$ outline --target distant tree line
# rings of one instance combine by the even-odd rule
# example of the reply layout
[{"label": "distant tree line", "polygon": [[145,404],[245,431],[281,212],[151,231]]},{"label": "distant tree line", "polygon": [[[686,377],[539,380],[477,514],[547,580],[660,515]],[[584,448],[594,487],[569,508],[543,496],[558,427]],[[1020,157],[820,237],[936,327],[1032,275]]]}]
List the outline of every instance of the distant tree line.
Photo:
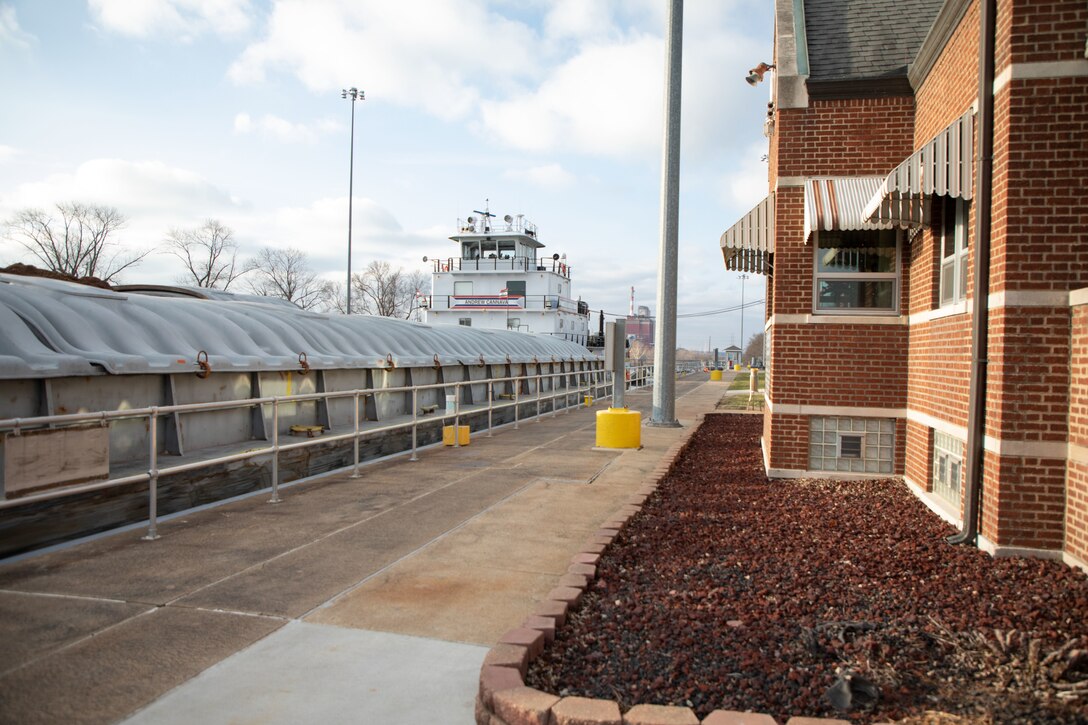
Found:
[{"label": "distant tree line", "polygon": [[[116,284],[121,273],[134,267],[153,252],[162,251],[178,258],[182,270],[175,279],[181,285],[219,289],[285,299],[306,310],[347,313],[345,284],[321,279],[312,269],[305,252],[296,248],[262,248],[252,257],[241,259],[233,230],[216,219],[208,219],[194,228],[170,228],[161,246],[138,250],[125,249],[117,239],[118,232],[126,226],[128,219],[114,207],[76,202],[57,203],[56,214],[34,208],[22,209],[2,225],[7,238],[19,243],[43,269],[78,279],[88,278]],[[418,297],[429,281],[425,272],[409,272],[378,260],[370,262],[363,272],[352,275],[352,312],[408,319],[418,307]]]}]

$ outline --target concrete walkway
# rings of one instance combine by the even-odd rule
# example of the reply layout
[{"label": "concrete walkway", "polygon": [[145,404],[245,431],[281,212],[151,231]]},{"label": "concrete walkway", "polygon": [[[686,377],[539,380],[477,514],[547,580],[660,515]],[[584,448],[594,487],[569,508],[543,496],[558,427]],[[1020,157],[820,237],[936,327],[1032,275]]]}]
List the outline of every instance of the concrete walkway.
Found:
[{"label": "concrete walkway", "polygon": [[[158,542],[140,541],[141,531],[126,532],[0,566],[0,723],[130,723],[472,722],[479,669],[487,649],[506,631],[518,625],[565,571],[571,555],[633,492],[685,429],[642,427],[642,450],[594,451],[597,406],[503,428],[490,437],[476,432],[468,448],[430,448],[414,463],[403,457],[365,467],[361,479],[336,474],[283,490],[284,503],[271,506],[262,495],[163,522]],[[712,411],[728,383],[708,383],[703,375],[677,382],[677,419],[688,427],[700,413]],[[628,393],[628,404],[645,412],[650,404],[649,392]]]}]

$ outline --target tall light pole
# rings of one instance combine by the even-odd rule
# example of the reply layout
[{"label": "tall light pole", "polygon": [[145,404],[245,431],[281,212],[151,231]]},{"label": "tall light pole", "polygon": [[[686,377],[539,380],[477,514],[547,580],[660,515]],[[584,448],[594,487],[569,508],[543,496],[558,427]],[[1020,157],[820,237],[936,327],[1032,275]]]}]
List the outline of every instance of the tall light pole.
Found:
[{"label": "tall light pole", "polygon": [[741,352],[740,357],[740,361],[743,366],[744,363],[744,356],[746,348],[744,333],[744,297],[745,281],[749,278],[748,274],[743,273],[738,275],[741,281],[741,297],[740,320]]},{"label": "tall light pole", "polygon": [[349,204],[348,237],[347,284],[346,314],[351,314],[352,310],[351,297],[352,275],[351,269],[352,261],[352,212],[353,190],[353,166],[355,102],[359,100],[365,100],[365,93],[354,87],[342,90],[342,99],[351,99],[351,124],[349,162]]},{"label": "tall light pole", "polygon": [[680,163],[681,75],[683,23],[683,0],[670,0],[667,20],[666,57],[665,121],[662,166],[661,213],[661,231],[657,299],[657,327],[655,331],[654,363],[655,367],[651,415],[647,425],[658,427],[680,427],[675,417],[676,309]]}]

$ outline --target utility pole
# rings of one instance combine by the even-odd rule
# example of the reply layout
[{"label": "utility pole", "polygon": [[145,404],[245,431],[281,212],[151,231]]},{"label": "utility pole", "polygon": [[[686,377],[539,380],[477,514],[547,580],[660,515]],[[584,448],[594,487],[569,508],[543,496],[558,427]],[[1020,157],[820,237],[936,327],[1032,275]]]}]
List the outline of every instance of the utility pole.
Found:
[{"label": "utility pole", "polygon": [[680,427],[675,417],[676,306],[677,282],[679,177],[680,165],[681,75],[683,23],[683,0],[670,0],[667,25],[666,46],[666,67],[665,120],[662,173],[661,216],[661,230],[657,306],[658,324],[655,331],[654,376],[652,411],[648,425],[659,427]]}]

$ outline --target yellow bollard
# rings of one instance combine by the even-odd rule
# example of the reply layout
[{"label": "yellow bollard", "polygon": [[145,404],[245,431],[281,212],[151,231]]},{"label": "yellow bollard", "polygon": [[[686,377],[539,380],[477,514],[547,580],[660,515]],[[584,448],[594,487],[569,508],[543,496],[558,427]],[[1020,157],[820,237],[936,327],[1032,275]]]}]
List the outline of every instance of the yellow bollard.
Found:
[{"label": "yellow bollard", "polygon": [[710,381],[722,381],[722,370],[712,370],[710,373]]},{"label": "yellow bollard", "polygon": [[585,407],[589,407],[593,405],[593,401],[594,401],[593,397],[590,395],[586,395],[584,398],[584,403]]},{"label": "yellow bollard", "polygon": [[596,427],[596,447],[603,448],[639,448],[641,444],[641,413],[625,408],[610,408],[597,412]]}]

